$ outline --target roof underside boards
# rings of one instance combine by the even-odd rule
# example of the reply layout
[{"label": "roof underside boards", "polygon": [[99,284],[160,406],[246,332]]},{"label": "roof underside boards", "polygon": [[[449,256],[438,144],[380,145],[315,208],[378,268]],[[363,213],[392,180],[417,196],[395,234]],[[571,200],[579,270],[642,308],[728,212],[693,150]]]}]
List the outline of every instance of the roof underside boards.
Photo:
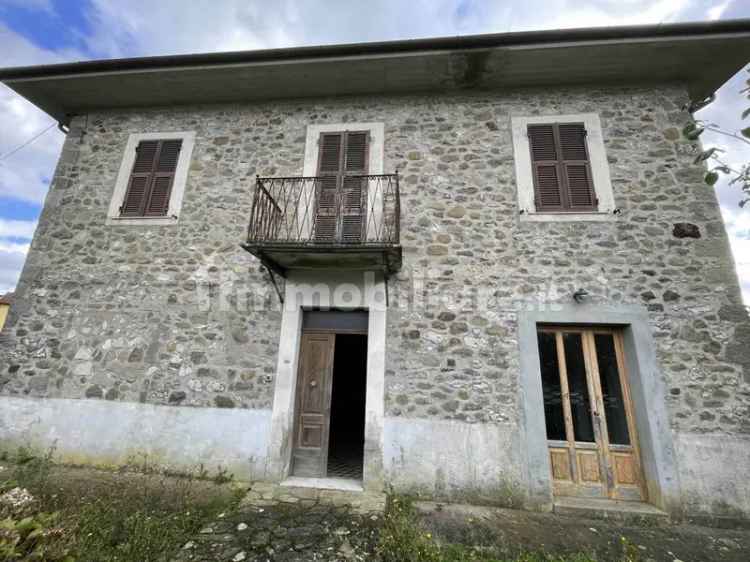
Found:
[{"label": "roof underside boards", "polygon": [[[750,60],[750,19],[727,22],[567,31],[514,33],[497,35],[339,46],[100,61],[0,70],[0,80],[63,123],[69,115],[97,109],[256,101],[261,100],[344,95],[389,94],[572,85],[632,85],[677,82],[685,84],[693,100],[708,96]],[[546,40],[530,41],[535,33]]]}]

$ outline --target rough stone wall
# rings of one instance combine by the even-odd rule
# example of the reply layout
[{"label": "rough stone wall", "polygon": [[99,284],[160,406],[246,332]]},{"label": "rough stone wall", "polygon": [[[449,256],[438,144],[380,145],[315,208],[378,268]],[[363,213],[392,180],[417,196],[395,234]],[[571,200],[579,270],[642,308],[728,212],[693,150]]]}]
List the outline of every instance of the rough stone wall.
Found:
[{"label": "rough stone wall", "polygon": [[[533,92],[473,97],[470,103],[458,103],[453,99],[432,100],[409,114],[397,128],[386,128],[387,151],[404,177],[402,194],[405,217],[402,236],[407,266],[399,277],[397,293],[409,292],[408,276],[419,289],[412,300],[434,303],[444,298],[447,304],[389,311],[389,415],[428,416],[475,421],[515,421],[518,417],[518,351],[515,315],[520,308],[569,303],[575,289],[586,288],[592,302],[639,303],[650,313],[658,355],[669,389],[672,424],[675,429],[750,433],[750,322],[742,303],[723,225],[714,193],[702,183],[703,168],[693,165],[694,149],[679,137],[687,116],[681,109],[685,99],[679,88],[657,90]],[[542,223],[519,220],[510,129],[510,115],[563,114],[594,112],[600,115],[618,213],[612,221],[592,223]],[[457,295],[470,296],[472,290],[481,304],[451,302]]]},{"label": "rough stone wall", "polygon": [[[517,313],[523,307],[569,302],[574,289],[586,288],[592,302],[639,303],[649,311],[663,374],[670,389],[670,416],[674,429],[750,434],[750,333],[715,196],[702,182],[689,145],[679,139],[685,96],[678,87],[657,89],[571,89],[418,96],[304,100],[240,106],[210,106],[94,113],[77,119],[65,147],[17,293],[17,298],[0,352],[0,382],[3,394],[135,401],[179,405],[267,408],[271,405],[280,317],[276,295],[256,260],[239,248],[248,219],[255,176],[299,175],[302,170],[307,123],[385,122],[385,171],[401,173],[404,270],[390,282],[387,353],[387,415],[515,424],[519,420]],[[599,223],[532,223],[519,220],[509,116],[595,112],[600,115],[619,215]],[[196,130],[197,136],[179,225],[166,227],[105,226],[106,212],[129,133]],[[695,231],[680,224],[696,225],[701,238],[680,237]]]}]

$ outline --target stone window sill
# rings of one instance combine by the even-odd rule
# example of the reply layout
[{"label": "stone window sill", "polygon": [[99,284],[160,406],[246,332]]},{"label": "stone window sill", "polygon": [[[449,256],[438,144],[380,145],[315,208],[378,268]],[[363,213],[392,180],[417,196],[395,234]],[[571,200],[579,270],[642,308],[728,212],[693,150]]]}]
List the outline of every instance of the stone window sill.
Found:
[{"label": "stone window sill", "polygon": [[532,213],[526,212],[520,215],[521,222],[592,222],[611,221],[616,220],[617,215],[610,211],[599,211],[601,212],[579,213],[540,213],[534,212]]},{"label": "stone window sill", "polygon": [[118,217],[108,217],[106,223],[107,225],[130,226],[161,226],[176,225],[178,222],[178,216],[172,216],[170,217],[126,217],[122,218]]}]

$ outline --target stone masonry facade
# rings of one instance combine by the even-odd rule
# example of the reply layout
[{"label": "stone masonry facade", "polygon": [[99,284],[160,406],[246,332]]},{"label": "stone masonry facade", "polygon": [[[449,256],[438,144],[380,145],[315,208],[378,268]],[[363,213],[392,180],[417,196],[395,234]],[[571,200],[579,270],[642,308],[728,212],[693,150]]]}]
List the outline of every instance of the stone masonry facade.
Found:
[{"label": "stone masonry facade", "polygon": [[[281,314],[279,300],[259,262],[240,248],[250,214],[255,177],[301,175],[307,124],[378,122],[385,123],[384,173],[400,172],[404,269],[390,280],[386,359],[386,415],[517,425],[520,416],[517,314],[526,307],[570,302],[573,291],[586,288],[593,303],[636,303],[648,310],[661,370],[669,392],[668,412],[673,430],[750,434],[750,331],[715,194],[702,183],[702,168],[693,164],[694,148],[680,138],[686,95],[678,85],[655,88],[579,88],[283,101],[243,105],[196,106],[97,112],[75,118],[54,177],[0,346],[0,388],[3,395],[142,402],[180,407],[208,406],[265,409],[272,405]],[[522,222],[518,208],[509,117],[597,112],[601,120],[616,204],[620,211],[609,220],[589,223]],[[191,131],[197,133],[179,224],[172,226],[106,226],[105,217],[129,133]]]}]

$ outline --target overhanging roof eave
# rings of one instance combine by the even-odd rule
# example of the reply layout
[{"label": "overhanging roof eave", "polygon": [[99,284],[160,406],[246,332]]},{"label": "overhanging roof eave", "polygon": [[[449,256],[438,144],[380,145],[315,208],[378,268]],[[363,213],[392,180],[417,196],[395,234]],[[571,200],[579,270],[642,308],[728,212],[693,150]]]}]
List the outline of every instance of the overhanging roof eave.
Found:
[{"label": "overhanging roof eave", "polygon": [[[372,93],[420,91],[499,85],[535,85],[541,78],[532,75],[544,57],[553,57],[559,66],[547,70],[547,83],[638,83],[658,81],[686,83],[693,98],[708,96],[750,59],[750,20],[731,20],[721,22],[523,32],[485,35],[251,51],[92,61],[43,66],[0,69],[0,80],[56,118],[63,121],[66,115],[101,108],[137,107],[282,98],[301,97],[367,93],[351,85],[327,90],[314,82],[315,72],[340,73],[342,83],[373,68],[383,74],[370,83]],[[267,82],[253,89],[241,84],[234,99],[226,94],[226,88],[237,87],[237,77]],[[621,57],[624,67],[613,70],[606,53]],[[700,68],[701,48],[715,62]],[[570,69],[583,64],[591,64],[589,72],[568,73]],[[478,79],[470,77],[477,64],[486,66]],[[161,81],[150,96],[145,92],[156,77]],[[171,97],[163,95],[163,87],[178,85]],[[418,76],[428,64],[435,76]],[[280,84],[276,92],[271,85],[275,79]],[[312,74],[313,80],[299,79]],[[284,80],[295,84],[291,90]],[[598,60],[592,53],[599,51]],[[213,89],[206,84],[215,82]]]},{"label": "overhanging roof eave", "polygon": [[553,44],[569,44],[578,42],[640,40],[671,38],[687,38],[710,35],[750,34],[750,18],[722,21],[632,26],[599,27],[530,31],[389,41],[226,52],[170,55],[85,61],[48,65],[41,65],[0,69],[0,81],[58,76],[72,74],[173,68],[220,64],[229,64],[337,57],[343,57],[429,51]]}]

